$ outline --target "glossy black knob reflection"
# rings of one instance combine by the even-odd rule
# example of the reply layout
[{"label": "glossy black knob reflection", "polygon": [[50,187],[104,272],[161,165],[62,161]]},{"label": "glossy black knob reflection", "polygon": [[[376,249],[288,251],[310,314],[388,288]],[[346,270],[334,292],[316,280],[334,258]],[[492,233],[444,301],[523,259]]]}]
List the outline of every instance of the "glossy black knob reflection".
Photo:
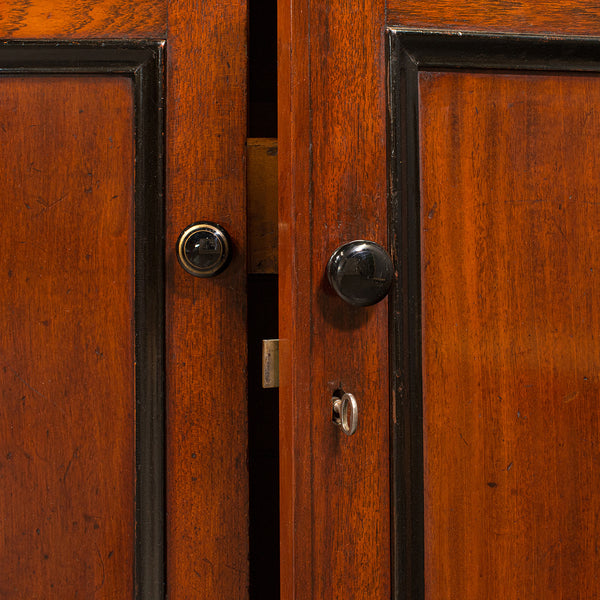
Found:
[{"label": "glossy black knob reflection", "polygon": [[343,245],[334,252],[328,262],[327,273],[330,284],[340,297],[353,306],[367,306],[375,304],[383,299],[388,293],[392,283],[394,271],[392,261],[385,249],[372,241],[356,240]]},{"label": "glossy black knob reflection", "polygon": [[223,228],[212,222],[205,221],[192,224],[181,233],[177,242],[177,257],[182,267],[189,273],[197,277],[211,277],[223,271],[229,262],[231,253],[231,241],[229,236]]}]

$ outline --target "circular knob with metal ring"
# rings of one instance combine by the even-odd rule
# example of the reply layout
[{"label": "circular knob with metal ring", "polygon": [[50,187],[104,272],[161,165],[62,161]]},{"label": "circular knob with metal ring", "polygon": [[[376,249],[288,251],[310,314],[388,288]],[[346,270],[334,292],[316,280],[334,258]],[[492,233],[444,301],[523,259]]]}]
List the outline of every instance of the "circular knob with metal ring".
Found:
[{"label": "circular knob with metal ring", "polygon": [[349,304],[361,307],[373,305],[381,301],[388,293],[393,282],[394,270],[392,260],[384,248],[375,242],[364,240],[356,240],[347,243],[336,249],[329,259],[327,266],[327,274],[329,282],[338,295]]},{"label": "circular knob with metal ring", "polygon": [[192,224],[185,228],[178,238],[176,246],[177,257],[181,266],[189,273],[194,276],[203,278],[212,277],[222,272],[227,266],[231,258],[232,241],[230,237],[224,228],[214,222],[206,221],[200,221]]}]

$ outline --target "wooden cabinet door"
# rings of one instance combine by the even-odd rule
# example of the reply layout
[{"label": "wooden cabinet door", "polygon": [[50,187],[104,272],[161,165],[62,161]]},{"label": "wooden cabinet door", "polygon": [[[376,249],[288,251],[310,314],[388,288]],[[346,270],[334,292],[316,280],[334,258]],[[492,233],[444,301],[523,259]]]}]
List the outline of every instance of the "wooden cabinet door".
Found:
[{"label": "wooden cabinet door", "polygon": [[[282,600],[325,598],[387,599],[598,598],[599,429],[598,232],[600,64],[598,60],[600,11],[584,2],[379,1],[359,3],[289,0],[280,4],[280,251]],[[397,278],[388,299],[367,309],[347,305],[332,291],[325,274],[328,258],[341,243],[366,238],[387,246],[394,261]],[[359,410],[358,432],[347,438],[332,422],[331,395],[340,389],[355,394]]]},{"label": "wooden cabinet door", "polygon": [[[247,598],[248,581],[246,433],[245,86],[246,4],[149,0],[49,1],[7,0],[0,6],[0,115],[2,211],[0,281],[0,597],[8,599],[125,598]],[[174,243],[185,226],[204,219],[221,224],[233,239],[233,257],[227,271],[211,279],[195,279],[178,266]]]}]

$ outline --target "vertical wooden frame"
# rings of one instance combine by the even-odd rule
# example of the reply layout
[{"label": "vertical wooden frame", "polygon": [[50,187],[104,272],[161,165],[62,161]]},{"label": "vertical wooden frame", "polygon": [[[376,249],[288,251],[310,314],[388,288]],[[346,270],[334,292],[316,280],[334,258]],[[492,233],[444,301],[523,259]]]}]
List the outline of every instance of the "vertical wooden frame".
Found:
[{"label": "vertical wooden frame", "polygon": [[[246,1],[234,2],[175,0],[168,2],[167,63],[166,271],[167,359],[167,578],[170,598],[246,598],[248,593],[248,501],[247,442],[246,255],[245,145],[246,137]],[[222,225],[233,239],[233,260],[223,273],[211,279],[197,279],[184,272],[175,257],[175,243],[181,231],[192,222],[206,219]]]},{"label": "vertical wooden frame", "polygon": [[[279,3],[279,159],[280,227],[279,231],[280,311],[280,408],[281,600],[328,597],[362,598],[368,592],[373,599],[390,597],[388,331],[387,302],[363,310],[346,305],[330,289],[323,274],[330,254],[344,242],[367,238],[385,245],[387,236],[384,31],[385,5],[378,0],[366,2],[359,11],[342,2],[287,1]],[[347,439],[331,422],[331,395],[339,387],[356,395],[360,412],[358,433]]]}]

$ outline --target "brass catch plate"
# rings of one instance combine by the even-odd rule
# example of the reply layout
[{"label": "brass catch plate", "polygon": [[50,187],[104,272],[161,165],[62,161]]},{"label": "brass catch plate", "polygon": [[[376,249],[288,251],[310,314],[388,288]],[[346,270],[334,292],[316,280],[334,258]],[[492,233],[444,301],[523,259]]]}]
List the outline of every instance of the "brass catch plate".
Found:
[{"label": "brass catch plate", "polygon": [[279,387],[279,339],[268,339],[263,341],[262,354],[262,384],[263,388],[275,388]]}]

